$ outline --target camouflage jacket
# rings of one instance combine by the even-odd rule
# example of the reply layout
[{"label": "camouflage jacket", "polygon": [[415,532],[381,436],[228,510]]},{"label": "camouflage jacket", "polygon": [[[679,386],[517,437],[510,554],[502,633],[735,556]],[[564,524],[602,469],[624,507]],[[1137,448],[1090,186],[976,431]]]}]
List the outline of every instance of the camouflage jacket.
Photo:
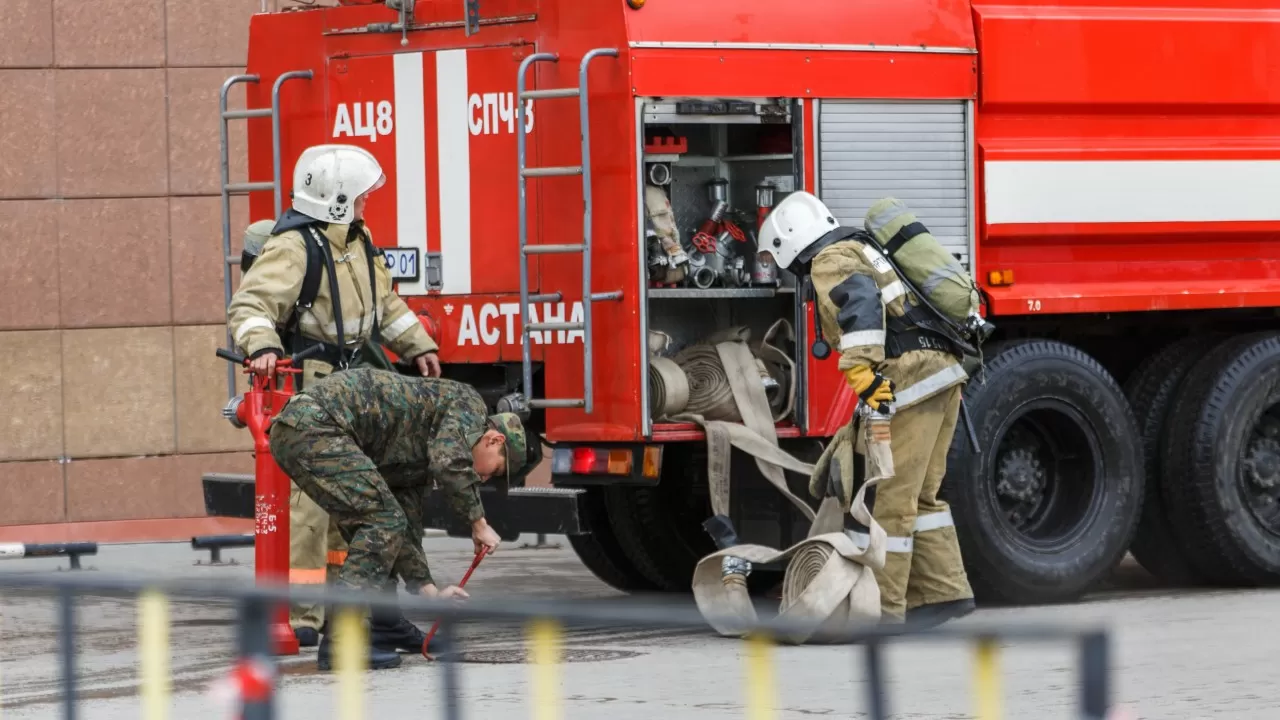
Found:
[{"label": "camouflage jacket", "polygon": [[[433,483],[443,489],[454,511],[471,522],[484,516],[479,493],[480,476],[473,469],[472,447],[487,430],[487,408],[479,393],[469,385],[451,380],[407,376],[371,368],[354,368],[325,379],[299,393],[296,398],[309,398],[329,415],[320,421],[330,421],[349,434],[376,466],[390,488],[422,487],[424,491]],[[306,415],[301,419],[277,419],[295,424],[305,421]]]},{"label": "camouflage jacket", "polygon": [[853,237],[833,235],[834,241],[816,243],[797,259],[803,263],[811,261],[810,272],[818,306],[823,335],[840,354],[839,368],[842,372],[860,365],[868,366],[895,383],[895,408],[901,410],[967,380],[967,375],[957,358],[949,353],[935,350],[911,350],[894,359],[885,357],[886,317],[902,318],[909,304],[918,302],[913,294],[908,292],[892,267],[876,248]]}]

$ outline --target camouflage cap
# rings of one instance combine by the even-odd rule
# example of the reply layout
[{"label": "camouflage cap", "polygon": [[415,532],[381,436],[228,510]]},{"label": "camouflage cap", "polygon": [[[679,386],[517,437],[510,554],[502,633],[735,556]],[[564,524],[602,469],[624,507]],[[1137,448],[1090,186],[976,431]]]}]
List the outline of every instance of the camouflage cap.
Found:
[{"label": "camouflage cap", "polygon": [[513,477],[519,477],[526,471],[528,448],[525,431],[519,417],[513,413],[499,413],[488,417],[490,425],[505,437],[506,469],[506,479],[508,486]]}]

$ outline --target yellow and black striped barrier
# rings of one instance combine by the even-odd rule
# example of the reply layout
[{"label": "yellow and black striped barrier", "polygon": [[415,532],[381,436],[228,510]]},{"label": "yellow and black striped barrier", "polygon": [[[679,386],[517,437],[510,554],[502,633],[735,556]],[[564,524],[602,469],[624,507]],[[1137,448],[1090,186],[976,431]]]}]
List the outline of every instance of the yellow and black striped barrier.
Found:
[{"label": "yellow and black striped barrier", "polygon": [[[364,616],[370,607],[395,607],[432,613],[441,619],[443,707],[446,720],[460,718],[457,663],[452,627],[463,620],[512,620],[525,623],[530,662],[533,720],[560,720],[564,715],[560,696],[564,625],[571,623],[640,626],[668,629],[708,628],[707,620],[696,609],[647,603],[598,605],[590,602],[540,601],[470,602],[464,605],[421,598],[396,599],[382,594],[363,594],[316,587],[231,587],[189,583],[150,583],[122,578],[0,575],[0,592],[10,588],[57,592],[60,610],[59,633],[65,718],[75,720],[77,699],[75,606],[78,593],[129,593],[137,596],[140,695],[143,720],[169,720],[172,692],[170,666],[170,599],[175,597],[226,598],[238,601],[238,660],[230,670],[243,720],[273,720],[277,671],[269,647],[269,618],[279,602],[322,602],[334,608],[337,719],[363,720],[369,644]],[[875,720],[889,717],[881,649],[889,643],[950,639],[973,643],[974,717],[978,720],[1002,720],[999,645],[1001,640],[1075,641],[1080,652],[1080,719],[1105,720],[1110,694],[1109,640],[1103,629],[1018,626],[993,628],[968,624],[916,632],[909,627],[871,625],[833,640],[850,643],[864,654],[867,716]],[[744,663],[747,720],[773,720],[777,715],[777,687],[773,637],[794,627],[775,622],[763,622],[746,637]]]}]

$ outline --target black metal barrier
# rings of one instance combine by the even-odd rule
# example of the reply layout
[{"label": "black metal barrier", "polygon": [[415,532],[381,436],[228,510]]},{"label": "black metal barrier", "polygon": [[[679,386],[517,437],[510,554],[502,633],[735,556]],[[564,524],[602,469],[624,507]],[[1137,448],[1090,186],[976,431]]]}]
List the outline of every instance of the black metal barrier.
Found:
[{"label": "black metal barrier", "polygon": [[[195,550],[208,550],[210,554],[209,565],[235,564],[234,559],[228,563],[223,563],[220,550],[227,548],[254,547],[256,537],[252,534],[234,535],[200,536],[191,538],[191,547]],[[202,564],[198,559],[195,564]]]},{"label": "black metal barrier", "polygon": [[[335,660],[341,686],[338,717],[361,717],[362,668],[367,667],[368,642],[360,615],[372,607],[422,612],[440,618],[440,662],[443,676],[442,711],[447,720],[461,719],[454,622],[468,620],[524,621],[529,622],[535,717],[556,717],[556,683],[553,667],[559,662],[560,629],[568,623],[672,629],[702,629],[711,632],[706,619],[693,608],[642,601],[601,603],[559,600],[472,600],[462,605],[417,597],[397,598],[385,593],[357,593],[321,587],[230,586],[225,582],[150,582],[122,577],[55,574],[24,576],[0,574],[0,591],[18,589],[56,593],[60,608],[59,636],[65,720],[75,720],[77,713],[76,638],[76,599],[78,594],[138,596],[141,692],[145,717],[162,717],[167,700],[168,598],[229,599],[237,603],[238,661],[229,669],[241,683],[241,716],[245,720],[274,720],[276,667],[269,645],[272,604],[289,601],[325,603],[335,608]],[[867,681],[866,712],[872,720],[884,720],[889,716],[881,651],[886,643],[955,640],[975,643],[974,677],[979,720],[993,720],[1001,715],[996,659],[997,641],[1007,640],[1076,642],[1080,666],[1078,717],[1084,720],[1105,720],[1110,700],[1110,654],[1108,633],[1102,628],[1031,625],[993,626],[967,622],[919,631],[906,626],[869,625],[837,636],[825,634],[824,641],[848,643],[864,655]],[[777,634],[803,629],[798,623],[773,620],[757,624],[747,639],[747,717],[768,717],[774,681],[769,653]]]},{"label": "black metal barrier", "polygon": [[68,557],[71,570],[82,570],[80,558],[85,555],[97,555],[99,545],[95,542],[80,542],[78,543],[57,543],[41,544],[19,543],[0,543],[0,560],[40,557],[55,557],[64,556]]}]

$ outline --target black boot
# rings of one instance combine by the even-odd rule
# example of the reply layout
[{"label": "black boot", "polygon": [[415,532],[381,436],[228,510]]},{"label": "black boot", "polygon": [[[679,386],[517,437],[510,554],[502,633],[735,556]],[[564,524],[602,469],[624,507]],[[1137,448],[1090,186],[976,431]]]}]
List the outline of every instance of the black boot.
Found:
[{"label": "black boot", "polygon": [[374,608],[371,613],[371,638],[373,646],[378,649],[393,652],[399,651],[416,653],[422,651],[426,636],[424,632],[405,618],[398,608],[386,609]]},{"label": "black boot", "polygon": [[300,647],[316,647],[319,641],[319,633],[316,629],[308,627],[299,627],[294,629],[294,633],[299,643]]},{"label": "black boot", "polygon": [[[380,649],[371,642],[368,661],[368,668],[374,670],[394,668],[400,666],[402,662],[401,657],[393,651]],[[317,666],[320,671],[327,672],[332,669],[332,632],[325,632],[321,637],[317,654]],[[337,626],[337,623],[330,623],[326,622],[326,630]],[[330,612],[326,610],[326,617],[330,617]]]},{"label": "black boot", "polygon": [[907,623],[914,629],[925,629],[938,626],[950,620],[961,618],[973,612],[976,608],[975,601],[971,598],[925,605],[908,610],[906,617]]}]

